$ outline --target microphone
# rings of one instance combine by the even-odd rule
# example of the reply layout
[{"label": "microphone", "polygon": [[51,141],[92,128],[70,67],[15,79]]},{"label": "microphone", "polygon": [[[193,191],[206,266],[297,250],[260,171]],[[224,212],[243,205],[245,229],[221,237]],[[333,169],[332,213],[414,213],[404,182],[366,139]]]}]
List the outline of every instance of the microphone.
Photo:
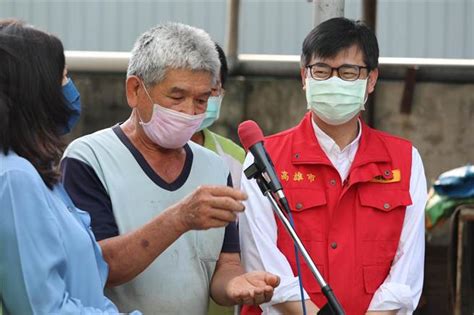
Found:
[{"label": "microphone", "polygon": [[240,140],[246,151],[250,151],[254,157],[254,165],[257,170],[253,170],[252,174],[246,171],[252,168],[250,166],[245,172],[248,179],[255,177],[255,173],[259,173],[265,182],[270,191],[274,193],[285,208],[289,213],[289,206],[281,184],[275,171],[274,166],[263,144],[264,138],[262,131],[255,121],[248,120],[241,123],[238,128],[238,133]]}]

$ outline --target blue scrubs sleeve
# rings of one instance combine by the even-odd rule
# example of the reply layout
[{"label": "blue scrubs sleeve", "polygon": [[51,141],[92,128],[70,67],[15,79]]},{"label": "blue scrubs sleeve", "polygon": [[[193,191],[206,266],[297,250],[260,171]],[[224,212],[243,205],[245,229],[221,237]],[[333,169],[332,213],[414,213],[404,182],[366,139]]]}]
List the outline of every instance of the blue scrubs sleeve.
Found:
[{"label": "blue scrubs sleeve", "polygon": [[65,280],[63,276],[67,267],[66,256],[62,242],[58,222],[50,210],[41,179],[21,170],[10,170],[0,175],[0,278],[1,292],[4,306],[10,314],[93,314],[116,313],[117,309],[104,298],[104,307],[100,309],[83,306],[80,300],[72,298],[66,290]]}]

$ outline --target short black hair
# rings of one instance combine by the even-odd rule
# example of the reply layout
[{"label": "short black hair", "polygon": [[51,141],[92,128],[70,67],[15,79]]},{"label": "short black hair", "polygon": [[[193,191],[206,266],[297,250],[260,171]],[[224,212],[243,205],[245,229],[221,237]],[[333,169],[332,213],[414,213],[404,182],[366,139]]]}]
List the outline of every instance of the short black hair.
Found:
[{"label": "short black hair", "polygon": [[64,146],[59,126],[66,126],[70,113],[62,93],[62,80],[65,63],[64,49],[60,40],[54,36],[41,31],[16,20],[0,20],[0,149],[5,155],[11,151],[28,160],[36,169],[45,183],[50,188],[59,181],[59,173],[56,167],[62,154]]},{"label": "short black hair", "polygon": [[228,66],[225,53],[219,44],[215,43],[215,46],[218,53],[221,66],[220,67],[220,79],[222,86],[222,88],[225,88],[225,83],[227,79],[228,73]]},{"label": "short black hair", "polygon": [[330,58],[334,57],[341,51],[349,48],[355,44],[360,48],[364,56],[364,62],[370,71],[378,67],[379,49],[377,39],[375,33],[366,25],[360,21],[356,21],[340,17],[327,20],[315,27],[306,37],[302,46],[301,63],[301,67],[307,66],[313,57]]}]

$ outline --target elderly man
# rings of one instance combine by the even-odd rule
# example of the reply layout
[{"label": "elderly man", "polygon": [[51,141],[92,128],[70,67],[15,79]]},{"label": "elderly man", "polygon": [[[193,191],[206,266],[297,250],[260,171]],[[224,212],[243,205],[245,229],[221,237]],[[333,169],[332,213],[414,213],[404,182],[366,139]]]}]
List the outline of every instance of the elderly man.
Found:
[{"label": "elderly man", "polygon": [[[297,232],[319,269],[338,297],[347,314],[353,315],[374,314],[411,314],[417,305],[422,290],[424,254],[424,208],[427,197],[426,180],[420,155],[409,141],[369,128],[360,118],[367,96],[374,91],[378,75],[378,46],[375,34],[362,23],[343,18],[334,18],[322,23],[310,32],[304,40],[301,58],[301,77],[309,111],[297,127],[266,138],[265,145],[276,167],[291,206]],[[249,195],[247,210],[240,217],[242,256],[246,270],[267,270],[281,276],[281,285],[276,289],[272,301],[261,306],[264,314],[302,314],[301,301],[293,243],[280,222],[276,221],[269,203],[261,194],[255,182],[242,179],[242,187]],[[305,292],[304,298],[309,313],[314,313],[327,302],[308,267],[303,262],[301,270]],[[244,307],[244,314],[261,314],[261,309]],[[252,156],[248,156],[244,166],[252,164]]]},{"label": "elderly man", "polygon": [[123,312],[138,308],[146,314],[203,314],[207,312],[209,294],[220,305],[258,304],[269,300],[279,280],[276,276],[262,271],[244,274],[240,265],[238,232],[235,224],[236,214],[245,210],[242,202],[247,195],[226,185],[231,183],[228,167],[218,156],[189,140],[203,121],[208,99],[219,72],[219,59],[212,40],[205,31],[181,24],[171,23],[153,28],[140,36],[135,45],[129,64],[126,83],[127,102],[132,109],[129,119],[123,123],[75,140],[67,149],[62,164],[65,186],[77,206],[91,212],[93,230],[101,246],[104,256],[110,267],[109,286],[117,286],[109,291],[109,295]]}]

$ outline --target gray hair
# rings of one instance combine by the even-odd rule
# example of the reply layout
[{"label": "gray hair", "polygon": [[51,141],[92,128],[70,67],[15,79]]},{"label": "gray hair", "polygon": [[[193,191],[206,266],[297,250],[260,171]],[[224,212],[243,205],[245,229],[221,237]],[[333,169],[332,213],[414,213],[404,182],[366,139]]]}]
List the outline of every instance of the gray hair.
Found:
[{"label": "gray hair", "polygon": [[219,73],[220,63],[214,43],[210,37],[204,30],[180,23],[168,23],[154,27],[147,31],[140,36],[134,45],[129,62],[127,73],[127,77],[135,75],[141,78],[147,86],[156,84],[160,82],[164,79],[168,69],[185,69],[199,71],[207,71],[212,75],[214,84]]}]

